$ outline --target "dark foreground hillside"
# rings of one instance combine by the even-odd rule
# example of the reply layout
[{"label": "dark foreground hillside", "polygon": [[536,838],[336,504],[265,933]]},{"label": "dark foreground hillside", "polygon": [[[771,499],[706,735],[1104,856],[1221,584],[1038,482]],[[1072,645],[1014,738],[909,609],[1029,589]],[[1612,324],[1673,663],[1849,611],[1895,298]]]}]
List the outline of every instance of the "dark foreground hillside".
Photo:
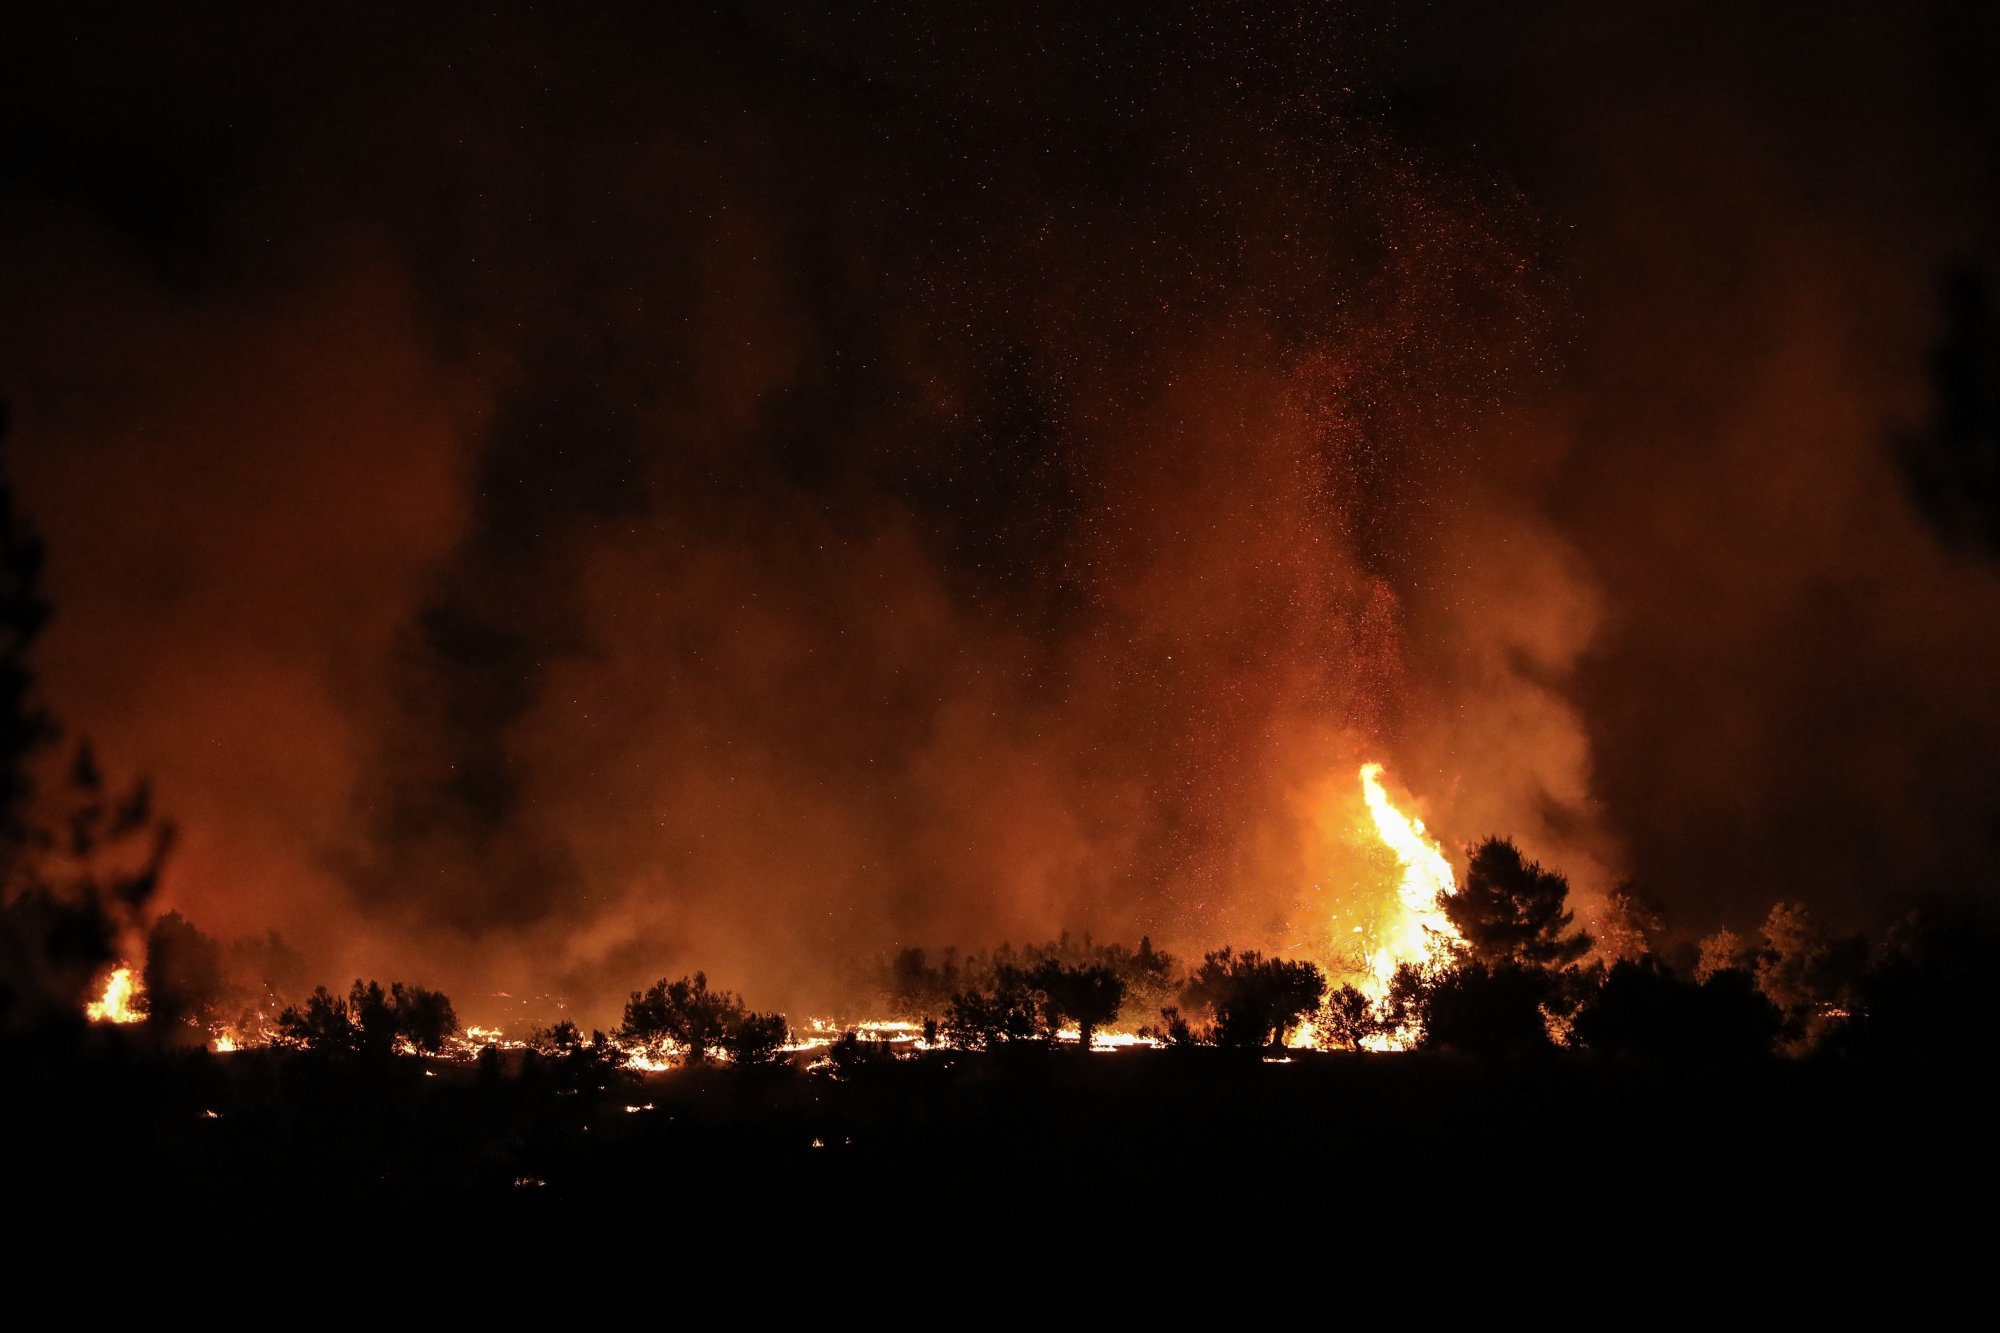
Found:
[{"label": "dark foreground hillside", "polygon": [[316,1248],[381,1245],[425,1269],[460,1256],[674,1257],[694,1276],[856,1259],[884,1271],[1143,1262],[1151,1272],[1226,1262],[1270,1272],[1425,1262],[1442,1253],[1656,1266],[1699,1258],[1752,1266],[1779,1252],[1864,1274],[1911,1248],[1941,1256],[1978,1240],[1997,1183],[1992,1072],[1780,1062],[1726,1070],[1644,1070],[1566,1059],[1491,1067],[1418,1056],[1305,1055],[1283,1064],[1202,1052],[1130,1051],[1089,1057],[1038,1051],[870,1062],[837,1079],[792,1069],[704,1069],[593,1083],[601,1071],[397,1060],[371,1066],[278,1052],[23,1062],[5,1102],[24,1214],[45,1219],[28,1249],[48,1255],[89,1251],[114,1231],[135,1247],[233,1262],[312,1263]]}]

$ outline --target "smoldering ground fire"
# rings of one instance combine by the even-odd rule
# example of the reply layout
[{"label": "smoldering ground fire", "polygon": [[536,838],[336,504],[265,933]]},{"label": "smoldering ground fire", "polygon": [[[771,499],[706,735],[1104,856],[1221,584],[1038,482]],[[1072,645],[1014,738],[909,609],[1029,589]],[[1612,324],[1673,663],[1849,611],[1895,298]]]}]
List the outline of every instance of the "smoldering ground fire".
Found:
[{"label": "smoldering ground fire", "polygon": [[[1994,571],[1951,547],[1908,497],[1888,437],[1921,421],[1933,270],[1980,222],[1961,190],[1970,133],[1912,146],[1892,110],[1956,87],[1910,29],[1825,37],[1845,78],[1759,63],[1785,34],[1742,19],[1729,63],[1548,6],[1472,77],[1457,38],[1345,6],[1314,15],[832,20],[788,11],[633,19],[644,40],[523,17],[436,43],[322,40],[316,19],[265,15],[210,44],[157,19],[90,33],[99,77],[24,67],[91,21],[51,17],[9,86],[28,151],[6,197],[7,382],[23,498],[50,537],[56,620],[41,655],[54,706],[150,778],[183,833],[160,899],[223,936],[282,932],[317,978],[421,974],[486,1023],[541,995],[608,1023],[634,983],[705,968],[771,1006],[812,1013],[846,1002],[855,970],[908,945],[1147,935],[1189,958],[1219,943],[1320,956],[1327,922],[1383,881],[1345,841],[1361,764],[1385,762],[1448,844],[1503,832],[1567,874],[1586,920],[1627,875],[1656,886],[1691,939],[1795,897],[1859,925],[1979,862],[1991,770]],[[1798,127],[1857,98],[1843,135],[1877,183],[1830,168]]]}]

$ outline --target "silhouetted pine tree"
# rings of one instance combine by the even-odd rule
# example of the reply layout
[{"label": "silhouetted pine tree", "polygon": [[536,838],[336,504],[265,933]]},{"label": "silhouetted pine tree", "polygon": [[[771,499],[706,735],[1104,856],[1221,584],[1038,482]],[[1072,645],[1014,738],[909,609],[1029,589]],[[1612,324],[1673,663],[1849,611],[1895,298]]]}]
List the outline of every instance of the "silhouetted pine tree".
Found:
[{"label": "silhouetted pine tree", "polygon": [[1441,900],[1445,911],[1465,941],[1465,952],[1472,961],[1494,966],[1509,964],[1543,968],[1560,967],[1575,962],[1590,950],[1593,940],[1584,932],[1567,933],[1574,917],[1567,907],[1568,881],[1561,873],[1526,858],[1510,839],[1487,838],[1471,850],[1464,884],[1458,893]]},{"label": "silhouetted pine tree", "polygon": [[[135,938],[172,842],[172,829],[153,818],[149,792],[142,783],[121,794],[109,789],[88,743],[78,743],[60,781],[46,781],[61,731],[39,697],[31,655],[52,614],[42,587],[45,546],[20,512],[11,487],[0,473],[0,1032],[77,1021],[92,983],[116,960],[121,938]],[[0,442],[4,442],[8,419],[0,407]]]}]

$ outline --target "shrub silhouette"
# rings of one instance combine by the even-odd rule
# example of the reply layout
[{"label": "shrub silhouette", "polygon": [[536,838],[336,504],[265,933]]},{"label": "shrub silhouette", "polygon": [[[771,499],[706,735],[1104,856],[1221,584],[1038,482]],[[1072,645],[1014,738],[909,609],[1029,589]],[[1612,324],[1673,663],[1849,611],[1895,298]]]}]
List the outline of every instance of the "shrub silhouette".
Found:
[{"label": "shrub silhouette", "polygon": [[310,1051],[326,1054],[357,1054],[383,1059],[396,1053],[399,1041],[433,1053],[460,1029],[451,1002],[443,993],[395,982],[386,993],[378,982],[355,980],[345,1000],[318,986],[303,1006],[287,1007],[276,1024],[282,1037]]},{"label": "shrub silhouette", "polygon": [[[1078,1006],[1093,1008],[1091,996],[1064,988],[1082,985],[1103,989],[1102,979],[1086,983],[1064,979],[1099,968],[1111,974],[1122,993],[1119,1010],[1110,1016],[1093,1018],[1092,1029],[1120,1020],[1137,1027],[1164,1005],[1176,1002],[1181,988],[1172,956],[1153,947],[1149,937],[1142,937],[1136,949],[1119,944],[1098,945],[1087,935],[1077,937],[1065,932],[1055,940],[1016,950],[1006,943],[993,951],[962,956],[954,949],[944,949],[935,965],[922,947],[900,950],[880,971],[880,985],[887,1013],[913,1022],[942,1018],[960,995],[991,996],[1004,989],[1003,980],[1009,971],[1031,978],[1030,984],[1043,993],[1039,1005],[1053,999],[1062,1012],[1054,1026],[1083,1021]],[[1054,980],[1055,990],[1041,986],[1042,980]]]},{"label": "shrub silhouette", "polygon": [[646,991],[632,993],[626,1007],[619,1035],[624,1039],[655,1047],[668,1040],[680,1050],[686,1063],[703,1064],[711,1052],[719,1048],[731,1027],[743,1018],[745,1011],[740,998],[730,991],[711,990],[704,972],[698,973],[672,981],[662,978]]},{"label": "shrub silhouette", "polygon": [[348,1001],[329,992],[324,986],[319,986],[302,1006],[288,1006],[280,1015],[276,1028],[282,1037],[311,1051],[321,1053],[352,1053],[360,1049],[359,1035]]},{"label": "shrub silhouette", "polygon": [[789,1029],[784,1015],[776,1013],[752,1013],[743,1013],[730,1024],[722,1039],[722,1045],[736,1064],[751,1066],[768,1064],[777,1060],[781,1048],[789,1038]]},{"label": "shrub silhouette", "polygon": [[987,988],[963,991],[953,997],[941,1029],[947,1043],[958,1049],[984,1050],[1025,1042],[1044,1036],[1043,997],[1021,969],[1002,965]]},{"label": "shrub silhouette", "polygon": [[396,1034],[421,1050],[434,1053],[441,1049],[445,1042],[459,1031],[459,1024],[451,1000],[441,992],[397,982],[392,984],[390,1004]]},{"label": "shrub silhouette", "polygon": [[1317,1008],[1326,988],[1325,977],[1314,964],[1264,957],[1257,951],[1236,952],[1226,948],[1206,954],[1201,966],[1191,975],[1183,997],[1186,1004],[1205,1007],[1212,1016],[1209,1035],[1214,1045],[1234,1049],[1263,1049],[1278,1041]]},{"label": "shrub silhouette", "polygon": [[198,1033],[204,1038],[222,1002],[225,988],[222,947],[219,942],[197,929],[175,910],[157,918],[148,934],[142,978],[149,1021],[158,1031],[169,1034]]},{"label": "shrub silhouette", "polygon": [[1491,963],[1468,961],[1429,978],[1423,992],[1421,1049],[1453,1051],[1488,1058],[1513,1058],[1546,1052],[1553,1047],[1542,1008],[1554,990],[1554,978],[1547,970],[1514,962]]},{"label": "shrub silhouette", "polygon": [[1949,900],[1924,904],[1892,927],[1875,960],[1857,984],[1857,1011],[1852,1034],[1852,1045],[1871,1057],[1903,1061],[1939,1059],[1991,1060],[2000,1050],[1991,1012],[1996,959],[2000,959],[2000,910],[1972,900]]},{"label": "shrub silhouette", "polygon": [[[622,1070],[622,1055],[601,1030],[593,1030],[587,1040],[573,1021],[564,1019],[547,1028],[538,1028],[530,1035],[528,1057],[523,1066],[523,1078],[551,1077],[560,1088],[576,1091],[602,1091],[621,1077],[631,1077]],[[493,1057],[492,1068],[497,1072],[499,1051],[488,1045],[480,1054],[482,1073],[486,1072],[489,1054]]]},{"label": "shrub silhouette", "polygon": [[1077,966],[1050,959],[1036,967],[1027,977],[1028,984],[1041,995],[1046,1026],[1052,1040],[1056,1030],[1073,1020],[1079,1028],[1079,1049],[1089,1052],[1095,1030],[1117,1018],[1124,1000],[1125,985],[1111,968],[1099,965]]},{"label": "shrub silhouette", "polygon": [[1704,983],[1679,978],[1651,957],[1613,964],[1596,994],[1576,1013],[1572,1034],[1576,1044],[1591,1051],[1618,1058],[1677,1063],[1733,1063],[1766,1056],[1780,1029],[1780,1013],[1755,987],[1748,973],[1735,969],[1719,969]]}]

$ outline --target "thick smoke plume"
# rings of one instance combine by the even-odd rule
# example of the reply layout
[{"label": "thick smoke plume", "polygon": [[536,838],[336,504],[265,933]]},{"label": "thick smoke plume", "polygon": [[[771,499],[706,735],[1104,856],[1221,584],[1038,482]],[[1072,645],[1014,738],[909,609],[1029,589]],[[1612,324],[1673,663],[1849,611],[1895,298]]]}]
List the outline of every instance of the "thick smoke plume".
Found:
[{"label": "thick smoke plume", "polygon": [[[1899,183],[1825,198],[1826,164],[1798,159],[1783,125],[1833,99],[1830,76],[1754,97],[1775,33],[1731,28],[1739,72],[1648,39],[1677,9],[1551,46],[1527,25],[1481,41],[1499,60],[1467,75],[1456,28],[1340,15],[1245,21],[1232,5],[1130,21],[1016,7],[982,19],[851,20],[796,4],[671,17],[645,7],[585,19],[393,18],[264,14],[216,35],[161,12],[111,28],[52,16],[12,60],[18,169],[0,199],[3,365],[26,496],[51,538],[61,619],[44,666],[58,704],[153,781],[187,835],[165,896],[210,930],[283,930],[330,975],[400,973],[452,989],[469,1020],[503,1008],[492,992],[563,995],[600,1022],[630,987],[700,966],[767,1006],[825,1003],[853,964],[894,946],[1092,932],[1171,944],[1309,948],[1382,886],[1353,841],[1361,760],[1386,761],[1448,841],[1508,832],[1594,895],[1623,873],[1649,880],[1699,929],[1799,896],[1858,910],[1951,877],[1989,851],[1996,581],[1982,559],[1951,554],[1908,502],[1885,439],[1919,418],[1933,268],[1980,220],[1899,231],[1956,180],[1947,150],[1911,160],[1893,124],[1864,127]],[[1866,35],[1904,60],[1861,89],[1878,108],[1952,87],[1918,34]]]}]

